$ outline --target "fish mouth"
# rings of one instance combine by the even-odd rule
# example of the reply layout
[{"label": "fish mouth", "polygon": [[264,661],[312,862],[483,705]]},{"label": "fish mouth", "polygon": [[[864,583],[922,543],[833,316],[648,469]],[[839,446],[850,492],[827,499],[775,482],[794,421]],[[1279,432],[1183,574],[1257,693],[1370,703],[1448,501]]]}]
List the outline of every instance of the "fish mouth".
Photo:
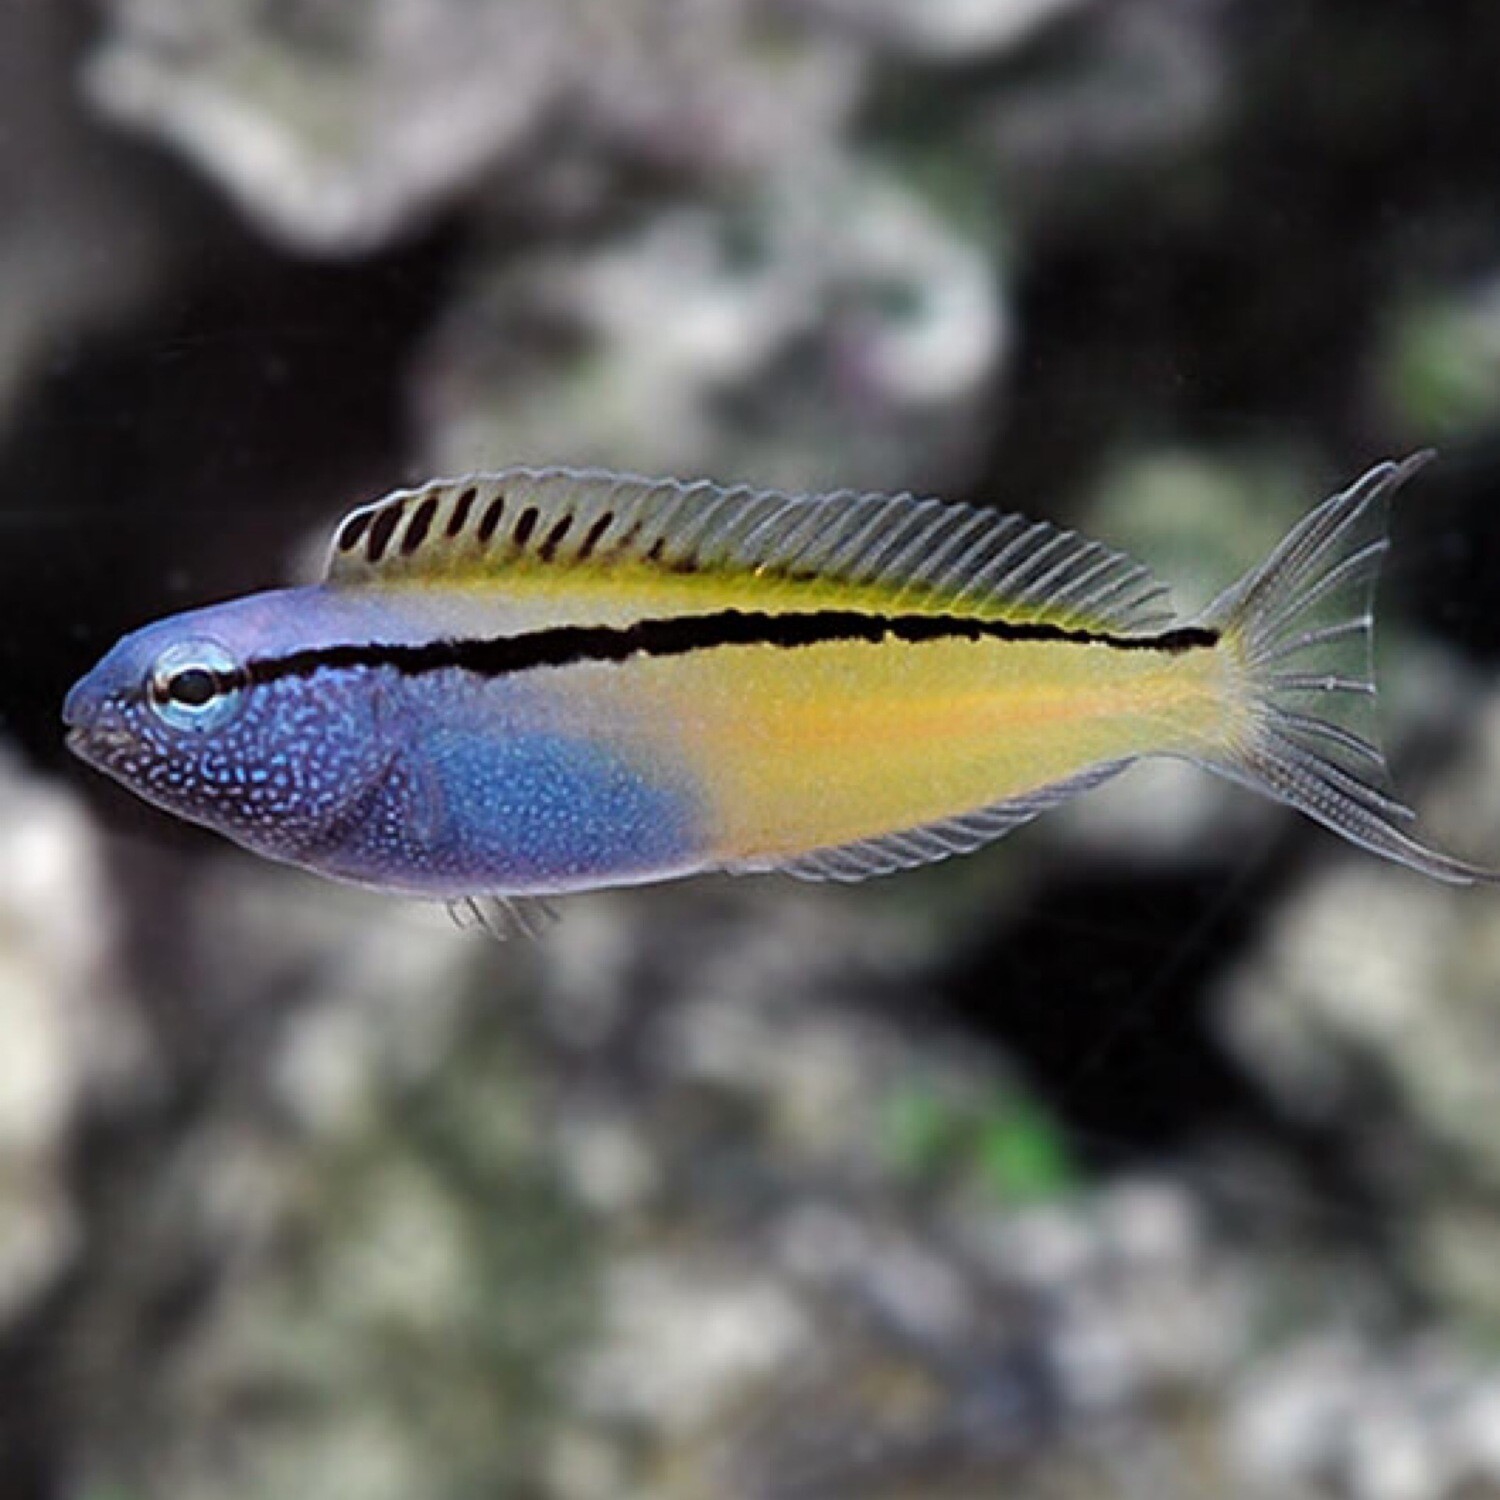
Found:
[{"label": "fish mouth", "polygon": [[73,685],[60,708],[67,748],[82,759],[95,765],[106,765],[124,755],[139,751],[138,738],[120,704],[92,674]]},{"label": "fish mouth", "polygon": [[65,743],[70,752],[87,762],[98,764],[106,764],[137,748],[136,737],[124,728],[106,725],[75,725],[68,726],[65,736]]}]

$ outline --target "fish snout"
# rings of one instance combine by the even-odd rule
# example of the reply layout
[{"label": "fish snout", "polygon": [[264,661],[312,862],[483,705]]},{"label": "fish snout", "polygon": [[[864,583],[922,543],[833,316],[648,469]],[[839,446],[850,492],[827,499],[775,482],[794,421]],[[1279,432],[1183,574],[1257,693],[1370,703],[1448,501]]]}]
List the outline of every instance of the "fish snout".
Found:
[{"label": "fish snout", "polygon": [[74,684],[65,697],[61,715],[64,724],[71,732],[81,729],[95,716],[103,695],[89,677],[85,677]]},{"label": "fish snout", "polygon": [[62,719],[66,729],[66,744],[72,752],[91,762],[105,761],[136,746],[136,737],[112,701],[107,687],[92,674],[77,682],[66,695],[62,709]]}]

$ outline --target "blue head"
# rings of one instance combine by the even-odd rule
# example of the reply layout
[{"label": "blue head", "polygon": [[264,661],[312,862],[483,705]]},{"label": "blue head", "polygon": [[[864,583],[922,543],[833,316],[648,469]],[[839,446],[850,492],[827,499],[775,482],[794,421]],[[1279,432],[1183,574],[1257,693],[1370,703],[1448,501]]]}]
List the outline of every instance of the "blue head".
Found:
[{"label": "blue head", "polygon": [[276,674],[264,666],[307,644],[306,589],[257,596],[157,622],[122,639],[69,693],[63,711],[71,750],[148,801],[186,819],[204,824],[265,855],[306,863],[380,779],[389,760],[379,741],[375,689],[365,675],[337,671]]}]

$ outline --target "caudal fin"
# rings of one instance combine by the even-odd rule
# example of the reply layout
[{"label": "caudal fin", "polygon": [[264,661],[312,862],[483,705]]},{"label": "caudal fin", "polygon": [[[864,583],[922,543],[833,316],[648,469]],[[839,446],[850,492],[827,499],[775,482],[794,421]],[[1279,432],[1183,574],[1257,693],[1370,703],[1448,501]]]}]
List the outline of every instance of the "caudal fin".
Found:
[{"label": "caudal fin", "polygon": [[1425,846],[1406,830],[1415,815],[1393,795],[1375,724],[1376,690],[1373,673],[1373,597],[1382,558],[1388,548],[1387,519],[1391,495],[1433,457],[1424,451],[1399,463],[1383,462],[1307,516],[1263,564],[1212,603],[1197,623],[1215,630],[1243,672],[1243,689],[1248,698],[1245,729],[1232,750],[1211,764],[1220,773],[1278,798],[1365,848],[1428,875],[1454,883],[1498,880],[1500,876]]}]

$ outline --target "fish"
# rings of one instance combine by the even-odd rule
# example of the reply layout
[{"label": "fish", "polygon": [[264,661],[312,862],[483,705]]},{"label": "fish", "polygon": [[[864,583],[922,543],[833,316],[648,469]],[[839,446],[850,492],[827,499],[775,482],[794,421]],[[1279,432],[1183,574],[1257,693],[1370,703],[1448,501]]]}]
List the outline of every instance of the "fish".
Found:
[{"label": "fish", "polygon": [[437,480],[356,508],[337,526],[321,582],[258,593],[165,618],[127,635],[69,692],[62,711],[71,750],[149,802],[267,857],[361,886],[448,903],[458,919],[504,933],[539,929],[552,897],[720,871],[854,882],[973,851],[1150,757],[1182,758],[1289,805],[1365,849],[1443,882],[1493,881],[1495,874],[1423,843],[1392,787],[1374,726],[1373,599],[1392,496],[1432,455],[1377,466],[1307,514],[1263,563],[1195,615],[1178,616],[1161,581],[1132,558],[1064,528],[977,505],[843,491],[813,496],[564,468],[523,468]]}]

